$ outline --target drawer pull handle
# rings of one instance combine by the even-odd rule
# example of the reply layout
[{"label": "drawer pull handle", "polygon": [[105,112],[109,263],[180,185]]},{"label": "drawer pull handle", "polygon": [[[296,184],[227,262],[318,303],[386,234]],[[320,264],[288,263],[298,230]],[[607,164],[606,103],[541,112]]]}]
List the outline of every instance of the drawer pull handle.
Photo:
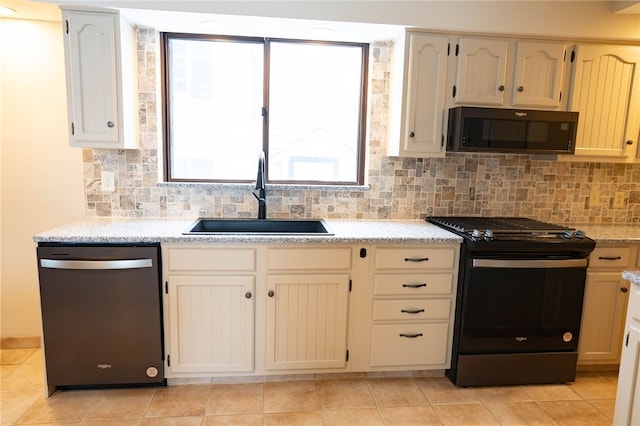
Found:
[{"label": "drawer pull handle", "polygon": [[410,334],[400,333],[399,335],[400,337],[411,338],[415,338],[423,336],[423,333],[414,333]]},{"label": "drawer pull handle", "polygon": [[423,258],[405,258],[404,261],[407,262],[424,262],[429,260],[428,256]]},{"label": "drawer pull handle", "polygon": [[601,256],[600,255],[599,260],[610,260],[612,261],[617,260],[621,260],[621,256]]},{"label": "drawer pull handle", "polygon": [[426,311],[423,309],[403,309],[402,308],[401,313],[416,314],[421,313]]},{"label": "drawer pull handle", "polygon": [[425,287],[428,285],[425,283],[420,283],[418,284],[402,284],[403,288],[418,288]]}]

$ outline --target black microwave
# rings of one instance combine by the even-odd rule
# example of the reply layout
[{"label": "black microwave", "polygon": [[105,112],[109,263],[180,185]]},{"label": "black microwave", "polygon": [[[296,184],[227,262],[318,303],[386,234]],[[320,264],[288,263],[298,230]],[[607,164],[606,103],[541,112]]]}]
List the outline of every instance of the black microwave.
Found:
[{"label": "black microwave", "polygon": [[575,144],[578,116],[578,112],[508,109],[472,107],[454,107],[449,110],[447,150],[454,152],[484,152],[507,153],[547,154],[573,154],[575,150]]}]

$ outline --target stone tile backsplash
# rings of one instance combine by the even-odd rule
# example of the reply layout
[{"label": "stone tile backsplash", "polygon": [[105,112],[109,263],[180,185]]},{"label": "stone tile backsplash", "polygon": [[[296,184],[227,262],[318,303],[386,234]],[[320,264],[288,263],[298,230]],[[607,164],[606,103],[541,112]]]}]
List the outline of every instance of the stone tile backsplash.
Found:
[{"label": "stone tile backsplash", "polygon": [[[544,161],[528,155],[449,154],[444,158],[405,159],[386,156],[389,76],[390,68],[390,42],[372,44],[369,95],[368,140],[368,188],[340,189],[286,186],[267,187],[268,217],[285,218],[372,219],[421,219],[429,215],[518,216],[559,223],[640,223],[640,165]],[[160,131],[158,65],[158,35],[154,29],[138,28],[139,108],[141,148],[137,150],[84,149],[83,156],[87,216],[194,218],[198,216],[223,217],[256,217],[257,205],[251,193],[251,185],[158,184],[162,161],[159,149]],[[100,178],[103,169],[115,172],[116,191],[102,193]],[[592,189],[597,189],[600,195],[598,200],[591,200]],[[623,200],[622,207],[614,202],[616,195]]]}]

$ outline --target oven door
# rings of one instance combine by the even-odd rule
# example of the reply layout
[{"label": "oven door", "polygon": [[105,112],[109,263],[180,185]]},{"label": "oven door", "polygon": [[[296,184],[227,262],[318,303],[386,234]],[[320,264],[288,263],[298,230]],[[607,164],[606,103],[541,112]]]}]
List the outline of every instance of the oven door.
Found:
[{"label": "oven door", "polygon": [[509,260],[466,258],[459,331],[460,335],[458,352],[463,354],[504,353],[562,351],[573,351],[577,349],[581,318],[586,274],[587,259]]}]

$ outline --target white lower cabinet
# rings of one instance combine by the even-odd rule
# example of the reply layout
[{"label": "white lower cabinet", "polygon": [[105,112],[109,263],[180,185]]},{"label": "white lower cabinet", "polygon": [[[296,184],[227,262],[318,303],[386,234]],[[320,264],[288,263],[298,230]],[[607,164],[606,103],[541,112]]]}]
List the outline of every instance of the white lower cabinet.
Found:
[{"label": "white lower cabinet", "polygon": [[373,285],[370,290],[371,310],[369,367],[374,370],[386,370],[447,368],[450,364],[455,298],[459,252],[456,246],[447,247],[406,245],[391,247],[375,247],[373,266],[371,273]]},{"label": "white lower cabinet", "polygon": [[199,377],[356,372],[394,370],[440,369],[449,367],[459,246],[454,244],[380,246],[306,244],[302,245],[194,245],[164,244],[163,249],[164,307],[167,379]]},{"label": "white lower cabinet", "polygon": [[165,285],[164,294],[166,344],[168,377],[195,376],[205,376],[216,373],[245,373],[254,371],[254,346],[256,266],[256,250],[252,248],[218,248],[171,246],[163,246],[163,254]]},{"label": "white lower cabinet", "polygon": [[617,426],[630,425],[636,425],[640,424],[640,369],[638,368],[640,364],[640,286],[636,284],[632,284],[630,293],[629,308],[627,313],[622,350],[621,362],[619,372],[613,424]]}]

